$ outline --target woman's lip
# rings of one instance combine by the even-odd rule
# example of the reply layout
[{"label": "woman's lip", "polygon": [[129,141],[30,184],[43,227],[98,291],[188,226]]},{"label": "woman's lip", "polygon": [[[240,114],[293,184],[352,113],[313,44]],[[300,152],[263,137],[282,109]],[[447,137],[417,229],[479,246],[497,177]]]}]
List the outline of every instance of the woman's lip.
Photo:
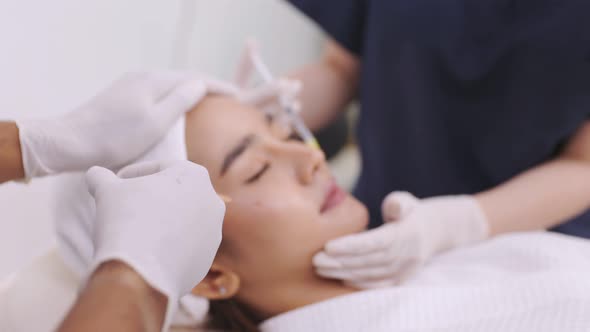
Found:
[{"label": "woman's lip", "polygon": [[324,213],[329,210],[336,206],[342,202],[346,196],[346,193],[333,181],[330,185],[325,197],[325,198],[320,210],[320,213]]}]

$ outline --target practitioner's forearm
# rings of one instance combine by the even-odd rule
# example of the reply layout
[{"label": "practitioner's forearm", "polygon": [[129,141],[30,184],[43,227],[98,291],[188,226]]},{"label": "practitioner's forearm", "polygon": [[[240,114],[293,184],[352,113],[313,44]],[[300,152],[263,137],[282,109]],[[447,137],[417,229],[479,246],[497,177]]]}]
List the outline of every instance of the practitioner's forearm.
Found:
[{"label": "practitioner's forearm", "polygon": [[323,56],[320,61],[308,65],[292,73],[288,76],[302,81],[304,86],[300,98],[302,105],[302,116],[307,125],[313,130],[321,128],[327,125],[337,117],[356,96],[359,77],[359,62],[356,57],[331,40],[327,45]]},{"label": "practitioner's forearm", "polygon": [[15,122],[0,122],[0,183],[12,180],[20,179],[24,178],[24,173],[18,128]]},{"label": "practitioner's forearm", "polygon": [[491,234],[495,235],[508,232],[546,229],[560,224],[590,208],[590,164],[574,160],[558,159],[539,166],[520,175],[504,184],[485,192],[475,195],[489,221]]},{"label": "practitioner's forearm", "polygon": [[167,301],[166,297],[152,288],[131,268],[122,262],[111,261],[101,265],[94,273],[72,309],[59,328],[58,332],[96,331],[127,332],[146,332],[150,331],[159,332],[163,324]]},{"label": "practitioner's forearm", "polygon": [[527,171],[502,185],[477,195],[477,198],[489,220],[491,233],[496,234],[514,231],[545,229],[560,224],[590,208],[590,122],[586,122],[570,140],[558,158]]}]

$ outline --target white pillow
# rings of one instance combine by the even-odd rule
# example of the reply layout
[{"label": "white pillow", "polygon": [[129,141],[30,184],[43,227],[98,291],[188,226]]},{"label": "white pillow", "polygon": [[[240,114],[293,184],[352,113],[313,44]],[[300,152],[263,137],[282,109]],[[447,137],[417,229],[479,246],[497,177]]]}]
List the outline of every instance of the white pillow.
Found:
[{"label": "white pillow", "polygon": [[64,265],[55,249],[37,258],[30,264],[13,275],[10,281],[6,282],[0,292],[0,331],[23,332],[37,331],[39,332],[55,330],[76,298],[77,292],[78,278]]}]

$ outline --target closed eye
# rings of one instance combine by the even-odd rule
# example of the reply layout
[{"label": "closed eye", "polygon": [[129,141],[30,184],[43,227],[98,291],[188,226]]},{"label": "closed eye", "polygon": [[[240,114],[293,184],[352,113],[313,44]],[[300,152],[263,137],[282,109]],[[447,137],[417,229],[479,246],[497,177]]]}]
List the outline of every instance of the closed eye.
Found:
[{"label": "closed eye", "polygon": [[298,141],[303,142],[303,141],[299,135],[294,131],[292,131],[289,136],[284,140],[289,141],[293,141],[291,140]]},{"label": "closed eye", "polygon": [[257,171],[254,175],[247,179],[245,183],[248,184],[250,184],[256,181],[263,176],[270,167],[271,166],[270,163],[266,162],[259,171]]}]

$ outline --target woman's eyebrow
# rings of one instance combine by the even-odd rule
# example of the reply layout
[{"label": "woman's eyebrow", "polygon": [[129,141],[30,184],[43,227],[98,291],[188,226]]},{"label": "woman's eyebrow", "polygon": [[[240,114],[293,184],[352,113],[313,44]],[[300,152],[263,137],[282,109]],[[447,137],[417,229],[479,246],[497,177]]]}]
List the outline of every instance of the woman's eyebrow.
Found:
[{"label": "woman's eyebrow", "polygon": [[220,173],[222,177],[238,157],[243,154],[246,150],[251,145],[255,137],[254,133],[246,136],[226,155],[222,164]]}]

